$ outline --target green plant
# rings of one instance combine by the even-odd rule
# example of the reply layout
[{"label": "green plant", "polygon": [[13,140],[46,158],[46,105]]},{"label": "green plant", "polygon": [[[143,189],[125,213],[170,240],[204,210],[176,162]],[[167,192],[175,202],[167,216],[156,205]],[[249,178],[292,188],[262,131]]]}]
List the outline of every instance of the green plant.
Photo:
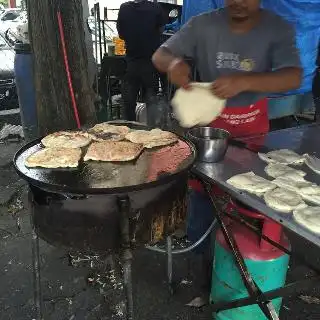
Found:
[{"label": "green plant", "polygon": [[8,0],[0,0],[0,5],[4,5],[3,6],[7,7],[8,3]]}]

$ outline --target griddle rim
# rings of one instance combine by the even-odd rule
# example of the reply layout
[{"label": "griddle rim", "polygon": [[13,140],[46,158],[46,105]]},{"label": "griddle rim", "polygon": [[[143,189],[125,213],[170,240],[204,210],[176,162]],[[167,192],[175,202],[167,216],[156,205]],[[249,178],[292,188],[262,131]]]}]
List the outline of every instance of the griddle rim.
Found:
[{"label": "griddle rim", "polygon": [[[16,171],[19,176],[30,184],[41,189],[46,191],[58,193],[79,194],[118,194],[129,193],[149,189],[167,184],[176,180],[187,173],[193,166],[196,160],[197,156],[197,151],[195,145],[185,137],[177,135],[180,140],[186,143],[190,147],[193,159],[189,165],[185,168],[175,173],[170,173],[170,175],[166,175],[155,181],[148,182],[137,185],[121,187],[107,188],[86,188],[84,189],[72,188],[66,185],[65,186],[47,183],[29,177],[20,171],[17,165],[17,159],[25,152],[30,148],[40,143],[43,138],[39,138],[32,141],[28,143],[19,149],[15,154],[13,159],[13,163]],[[141,124],[141,129],[148,128]]]}]

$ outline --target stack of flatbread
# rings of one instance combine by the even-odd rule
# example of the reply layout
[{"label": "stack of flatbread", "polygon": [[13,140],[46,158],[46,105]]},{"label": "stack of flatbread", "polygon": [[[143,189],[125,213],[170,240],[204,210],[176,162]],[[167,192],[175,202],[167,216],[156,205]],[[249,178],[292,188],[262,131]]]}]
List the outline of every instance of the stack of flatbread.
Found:
[{"label": "stack of flatbread", "polygon": [[26,167],[62,168],[77,167],[81,158],[82,152],[81,148],[89,146],[83,161],[91,160],[96,161],[111,162],[120,161],[118,162],[130,161],[138,158],[142,152],[144,148],[149,149],[169,145],[178,141],[178,137],[175,134],[157,129],[149,131],[141,130],[131,130],[128,126],[113,125],[109,123],[102,123],[96,125],[86,132],[80,131],[62,131],[51,134],[42,139],[42,144],[45,148],[38,151],[25,160]]},{"label": "stack of flatbread", "polygon": [[76,131],[61,131],[49,135],[42,139],[41,142],[45,148],[38,151],[33,154],[26,159],[25,165],[30,168],[38,167],[49,168],[73,168],[77,167],[81,158],[82,153],[81,148],[89,145],[91,141],[90,136],[86,132]]}]

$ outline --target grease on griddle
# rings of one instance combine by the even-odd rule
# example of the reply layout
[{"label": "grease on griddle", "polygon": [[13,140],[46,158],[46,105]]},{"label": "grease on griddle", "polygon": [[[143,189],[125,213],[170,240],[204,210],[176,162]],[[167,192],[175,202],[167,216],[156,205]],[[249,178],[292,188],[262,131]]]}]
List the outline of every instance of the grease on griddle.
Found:
[{"label": "grease on griddle", "polygon": [[98,139],[103,140],[117,140],[122,139],[121,135],[117,133],[107,132],[98,132],[94,130],[91,129],[87,131],[90,135],[92,135]]},{"label": "grease on griddle", "polygon": [[176,144],[158,149],[154,149],[150,156],[149,173],[148,175],[149,181],[154,181],[160,178],[163,178],[172,174],[178,171],[181,166],[183,166],[188,159],[192,152],[189,145],[180,139]]}]

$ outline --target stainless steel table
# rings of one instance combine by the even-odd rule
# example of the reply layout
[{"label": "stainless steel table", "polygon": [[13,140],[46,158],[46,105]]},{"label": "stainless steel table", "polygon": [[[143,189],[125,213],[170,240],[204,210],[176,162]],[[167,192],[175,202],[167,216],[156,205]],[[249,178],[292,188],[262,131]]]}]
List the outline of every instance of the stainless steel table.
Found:
[{"label": "stainless steel table", "polygon": [[[228,179],[237,174],[244,173],[252,171],[258,175],[270,179],[264,172],[266,163],[259,159],[257,153],[247,149],[229,146],[225,159],[222,162],[214,164],[204,163],[197,162],[192,171],[197,178],[204,183],[205,188],[216,210],[215,214],[225,238],[234,257],[238,269],[249,294],[248,298],[245,298],[229,302],[220,302],[213,305],[211,309],[215,312],[254,304],[258,304],[267,319],[274,320],[278,320],[279,318],[275,311],[271,301],[276,298],[303,292],[307,288],[311,286],[314,287],[316,282],[320,281],[320,269],[312,265],[302,257],[294,256],[316,272],[317,276],[294,283],[278,289],[267,292],[262,292],[255,282],[247,268],[237,244],[223,219],[223,214],[230,216],[218,207],[214,198],[211,194],[209,185],[215,184],[227,192],[230,196],[255,209],[266,216],[278,222],[287,228],[320,247],[320,236],[297,224],[294,220],[291,214],[284,214],[276,211],[268,207],[265,203],[263,199],[251,194],[238,190],[226,183]],[[315,124],[306,126],[277,131],[261,136],[243,139],[251,148],[259,149],[259,146],[269,150],[274,150],[287,148],[297,152],[299,154],[309,153],[320,157],[320,125]],[[320,185],[320,177],[304,165],[303,168],[307,173],[306,179]],[[292,256],[292,253],[287,249],[282,247],[270,239],[260,235],[267,241],[279,249]],[[253,231],[260,234],[252,225],[246,225]],[[240,219],[234,216],[233,219]]]},{"label": "stainless steel table", "polygon": [[[275,211],[266,205],[263,199],[251,194],[238,190],[226,183],[228,179],[237,174],[244,173],[251,171],[260,176],[270,179],[265,173],[264,170],[266,163],[259,159],[257,153],[241,148],[230,146],[223,162],[214,164],[206,163],[197,163],[193,169],[194,174],[200,177],[207,182],[216,184],[231,195],[232,197],[257,210],[272,219],[277,221],[287,228],[320,247],[320,236],[301,226],[295,222],[291,214],[286,214]],[[309,125],[272,132],[264,136],[256,137],[243,140],[253,145],[262,144],[269,149],[272,150],[287,148],[297,152],[299,154],[309,153],[320,157],[320,125]],[[320,185],[320,175],[315,174],[304,164],[301,168],[308,173],[306,179]]]}]

